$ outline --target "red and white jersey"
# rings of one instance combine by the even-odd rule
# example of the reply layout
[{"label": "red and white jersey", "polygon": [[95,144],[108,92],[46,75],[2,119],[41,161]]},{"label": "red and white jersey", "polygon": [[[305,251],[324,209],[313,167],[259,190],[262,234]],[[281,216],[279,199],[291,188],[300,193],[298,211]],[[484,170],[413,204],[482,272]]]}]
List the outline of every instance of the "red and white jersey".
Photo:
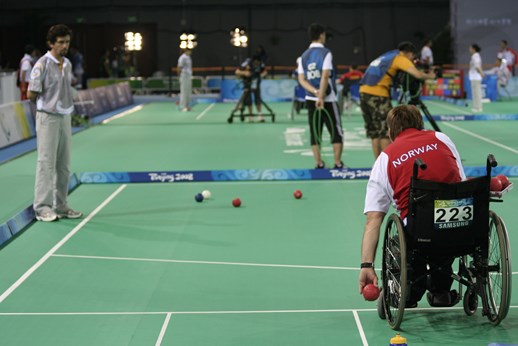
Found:
[{"label": "red and white jersey", "polygon": [[380,155],[373,166],[367,188],[364,212],[377,211],[387,213],[392,202],[400,213],[401,218],[405,219],[407,214],[410,183],[415,159],[420,158],[429,166],[426,170],[419,170],[419,178],[429,180],[450,183],[461,181],[466,179],[458,151],[449,137],[440,132],[412,129],[407,129],[401,132],[398,136]]}]

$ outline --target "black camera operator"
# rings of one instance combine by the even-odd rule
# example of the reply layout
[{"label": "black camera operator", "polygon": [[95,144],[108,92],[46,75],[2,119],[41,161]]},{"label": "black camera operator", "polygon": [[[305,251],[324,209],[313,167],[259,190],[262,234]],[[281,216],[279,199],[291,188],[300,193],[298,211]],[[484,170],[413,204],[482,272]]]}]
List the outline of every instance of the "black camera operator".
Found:
[{"label": "black camera operator", "polygon": [[242,94],[243,105],[248,107],[249,113],[249,121],[253,123],[252,102],[252,93],[254,96],[254,103],[255,103],[258,115],[258,121],[263,122],[265,121],[262,115],[261,108],[262,103],[260,85],[261,79],[265,77],[267,73],[265,66],[260,56],[256,54],[251,58],[246,59],[234,73],[241,78],[243,83],[243,96]]}]

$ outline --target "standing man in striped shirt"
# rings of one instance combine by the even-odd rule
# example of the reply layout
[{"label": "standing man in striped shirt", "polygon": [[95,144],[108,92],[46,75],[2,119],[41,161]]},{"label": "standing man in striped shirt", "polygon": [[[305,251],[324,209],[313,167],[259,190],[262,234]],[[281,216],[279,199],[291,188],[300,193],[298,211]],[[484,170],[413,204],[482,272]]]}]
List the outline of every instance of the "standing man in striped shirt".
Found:
[{"label": "standing man in striped shirt", "polygon": [[31,72],[27,98],[36,103],[37,112],[36,117],[37,149],[38,153],[35,187],[35,196],[33,206],[37,220],[47,222],[55,221],[59,218],[67,218],[74,219],[82,217],[82,213],[71,209],[67,204],[68,186],[70,171],[71,131],[71,114],[74,108],[73,98],[76,92],[72,87],[72,66],[70,61],[65,57],[69,49],[72,32],[66,25],[58,24],[50,28],[47,34],[47,43],[50,49],[46,54],[37,61]]}]

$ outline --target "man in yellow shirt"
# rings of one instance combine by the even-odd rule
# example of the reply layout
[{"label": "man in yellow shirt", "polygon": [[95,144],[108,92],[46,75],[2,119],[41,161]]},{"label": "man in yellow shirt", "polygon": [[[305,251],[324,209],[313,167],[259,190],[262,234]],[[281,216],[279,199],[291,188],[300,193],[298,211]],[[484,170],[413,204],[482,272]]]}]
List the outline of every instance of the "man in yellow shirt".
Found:
[{"label": "man in yellow shirt", "polygon": [[435,73],[431,71],[427,73],[418,70],[413,63],[415,48],[411,42],[401,42],[397,50],[393,50],[385,53],[370,63],[361,81],[360,92],[360,104],[365,124],[367,137],[371,138],[372,148],[375,159],[379,156],[382,151],[391,143],[387,133],[388,129],[386,119],[388,113],[392,107],[390,95],[390,89],[393,79],[398,71],[402,71],[407,73],[420,80],[431,79],[435,79]]}]

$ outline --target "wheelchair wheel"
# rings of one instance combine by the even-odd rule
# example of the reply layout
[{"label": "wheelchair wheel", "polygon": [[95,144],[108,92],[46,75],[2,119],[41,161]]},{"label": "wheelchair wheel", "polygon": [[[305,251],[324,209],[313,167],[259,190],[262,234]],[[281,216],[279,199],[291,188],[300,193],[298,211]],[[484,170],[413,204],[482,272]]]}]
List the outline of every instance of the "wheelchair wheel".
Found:
[{"label": "wheelchair wheel", "polygon": [[467,316],[471,316],[475,314],[477,310],[478,306],[478,296],[476,291],[471,289],[468,289],[464,295],[463,301],[463,305],[464,311],[465,312]]},{"label": "wheelchair wheel", "polygon": [[488,303],[488,318],[492,324],[497,325],[505,318],[508,312],[510,303],[512,274],[511,270],[509,242],[505,225],[501,218],[493,211],[489,211],[489,240],[488,263],[488,276],[485,284]]},{"label": "wheelchair wheel", "polygon": [[395,213],[389,216],[386,224],[383,247],[382,275],[382,287],[383,301],[386,319],[392,329],[398,329],[402,321],[406,302],[407,276],[406,242],[405,241],[402,221]]},{"label": "wheelchair wheel", "polygon": [[377,300],[377,312],[380,319],[386,319],[386,315],[385,311],[384,300],[383,292],[382,291]]}]

